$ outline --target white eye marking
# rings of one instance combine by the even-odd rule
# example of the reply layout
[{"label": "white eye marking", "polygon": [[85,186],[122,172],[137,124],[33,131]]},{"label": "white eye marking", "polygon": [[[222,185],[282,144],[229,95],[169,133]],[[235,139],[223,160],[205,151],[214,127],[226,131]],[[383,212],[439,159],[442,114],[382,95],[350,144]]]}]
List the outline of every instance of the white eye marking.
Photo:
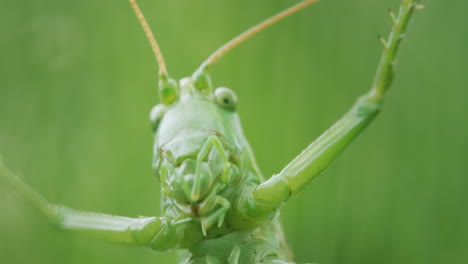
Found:
[{"label": "white eye marking", "polygon": [[234,111],[236,109],[237,105],[237,97],[235,93],[230,89],[225,87],[220,87],[216,89],[214,93],[215,99],[218,104],[223,107]]}]

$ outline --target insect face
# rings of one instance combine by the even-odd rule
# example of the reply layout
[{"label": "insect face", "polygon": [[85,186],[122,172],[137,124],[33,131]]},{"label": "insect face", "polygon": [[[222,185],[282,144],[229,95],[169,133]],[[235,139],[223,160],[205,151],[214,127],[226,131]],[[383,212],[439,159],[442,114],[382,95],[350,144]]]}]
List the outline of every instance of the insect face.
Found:
[{"label": "insect face", "polygon": [[155,134],[154,157],[154,169],[156,174],[160,179],[164,194],[174,200],[174,204],[186,214],[190,216],[202,217],[207,214],[212,214],[221,208],[225,211],[230,207],[229,201],[225,203],[221,194],[238,174],[238,166],[235,162],[235,155],[243,147],[238,143],[245,142],[242,134],[233,132],[233,127],[241,127],[236,111],[237,97],[230,89],[223,87],[217,88],[214,92],[205,76],[203,81],[198,82],[191,78],[183,78],[178,85],[172,87],[178,90],[167,93],[177,95],[169,105],[161,104],[154,107],[150,113],[150,118],[152,122]]}]

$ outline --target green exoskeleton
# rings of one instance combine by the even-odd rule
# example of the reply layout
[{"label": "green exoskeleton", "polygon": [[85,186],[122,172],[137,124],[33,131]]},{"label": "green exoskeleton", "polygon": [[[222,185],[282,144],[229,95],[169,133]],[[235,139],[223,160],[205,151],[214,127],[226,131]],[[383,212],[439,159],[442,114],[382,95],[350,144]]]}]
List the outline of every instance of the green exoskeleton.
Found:
[{"label": "green exoskeleton", "polygon": [[311,144],[281,171],[265,181],[257,165],[252,151],[242,131],[240,120],[236,111],[237,97],[233,91],[224,87],[214,89],[210,77],[210,71],[215,62],[227,52],[261,30],[317,1],[305,0],[268,19],[235,38],[217,50],[190,76],[177,81],[169,76],[158,45],[135,1],[129,0],[149,39],[159,65],[159,93],[161,102],[151,110],[150,115],[155,137],[153,166],[155,174],[161,183],[163,211],[160,217],[132,218],[80,211],[49,203],[0,162],[0,177],[59,228],[89,233],[104,240],[151,248],[160,251],[179,249],[186,253],[182,263],[293,263],[294,259],[285,240],[277,215],[283,204],[296,194],[323,171],[365,128],[379,112],[385,93],[391,83],[395,58],[401,41],[404,37],[411,17],[415,10],[422,7],[417,0],[404,0],[397,15],[391,13],[393,24],[388,40],[381,39],[384,49],[371,90],[359,98],[352,108],[335,124]]}]

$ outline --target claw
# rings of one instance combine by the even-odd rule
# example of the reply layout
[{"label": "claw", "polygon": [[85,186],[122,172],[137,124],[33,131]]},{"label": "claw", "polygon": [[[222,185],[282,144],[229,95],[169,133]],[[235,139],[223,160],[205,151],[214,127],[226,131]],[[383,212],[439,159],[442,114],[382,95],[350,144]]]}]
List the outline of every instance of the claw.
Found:
[{"label": "claw", "polygon": [[190,197],[192,202],[195,202],[199,200],[200,198],[200,187],[201,181],[200,176],[201,178],[200,171],[200,165],[197,165],[197,167],[196,171],[192,188]]},{"label": "claw", "polygon": [[198,201],[200,197],[200,193],[197,187],[196,189],[194,184],[194,188],[192,188],[190,199],[192,202],[196,202]]},{"label": "claw", "polygon": [[397,22],[398,21],[396,16],[394,12],[390,9],[388,11],[392,20],[395,25]]},{"label": "claw", "polygon": [[222,214],[218,219],[218,223],[217,227],[220,228],[221,227],[223,223],[225,218],[225,214]]},{"label": "claw", "polygon": [[380,35],[378,35],[379,40],[386,49],[387,47],[387,41]]},{"label": "claw", "polygon": [[203,235],[205,238],[207,235],[207,229],[210,228],[205,226],[208,224],[206,224],[204,220],[205,220],[204,218],[201,222],[201,226]]}]

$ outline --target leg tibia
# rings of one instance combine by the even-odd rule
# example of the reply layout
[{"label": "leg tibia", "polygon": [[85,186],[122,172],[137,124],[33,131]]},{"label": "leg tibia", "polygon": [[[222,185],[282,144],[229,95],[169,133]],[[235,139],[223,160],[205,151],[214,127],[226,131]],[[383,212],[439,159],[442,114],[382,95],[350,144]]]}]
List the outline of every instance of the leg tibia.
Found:
[{"label": "leg tibia", "polygon": [[369,102],[367,96],[362,96],[356,103],[349,112],[311,144],[278,174],[258,186],[252,193],[249,200],[250,215],[254,218],[258,216],[271,217],[280,206],[293,195],[297,193],[324,170],[351,142],[371,121],[378,112],[379,105]]},{"label": "leg tibia", "polygon": [[385,93],[390,86],[393,74],[393,68],[398,49],[405,34],[410,18],[416,9],[419,0],[403,0],[398,17],[395,17],[393,26],[388,41],[384,41],[384,49],[371,90],[359,99],[349,112],[312,143],[278,174],[258,186],[246,200],[244,210],[252,221],[264,220],[274,214],[285,201],[298,192],[317,176],[361,133],[377,114]]},{"label": "leg tibia", "polygon": [[158,218],[154,217],[148,218],[131,218],[91,212],[86,212],[75,210],[62,206],[51,204],[42,196],[31,188],[5,166],[0,159],[0,180],[6,181],[7,185],[17,192],[22,199],[23,199],[55,226],[60,229],[89,234],[103,240],[116,243],[121,243],[138,246],[146,246],[156,250],[166,250],[178,246],[181,240],[184,227],[183,225],[173,225],[165,218]]},{"label": "leg tibia", "polygon": [[19,197],[27,202],[34,210],[38,211],[41,215],[45,216],[48,220],[54,223],[58,221],[56,208],[52,205],[41,195],[34,190],[29,186],[19,177],[3,164],[1,157],[0,158],[0,179],[1,183],[6,182],[6,186],[19,194]]}]

